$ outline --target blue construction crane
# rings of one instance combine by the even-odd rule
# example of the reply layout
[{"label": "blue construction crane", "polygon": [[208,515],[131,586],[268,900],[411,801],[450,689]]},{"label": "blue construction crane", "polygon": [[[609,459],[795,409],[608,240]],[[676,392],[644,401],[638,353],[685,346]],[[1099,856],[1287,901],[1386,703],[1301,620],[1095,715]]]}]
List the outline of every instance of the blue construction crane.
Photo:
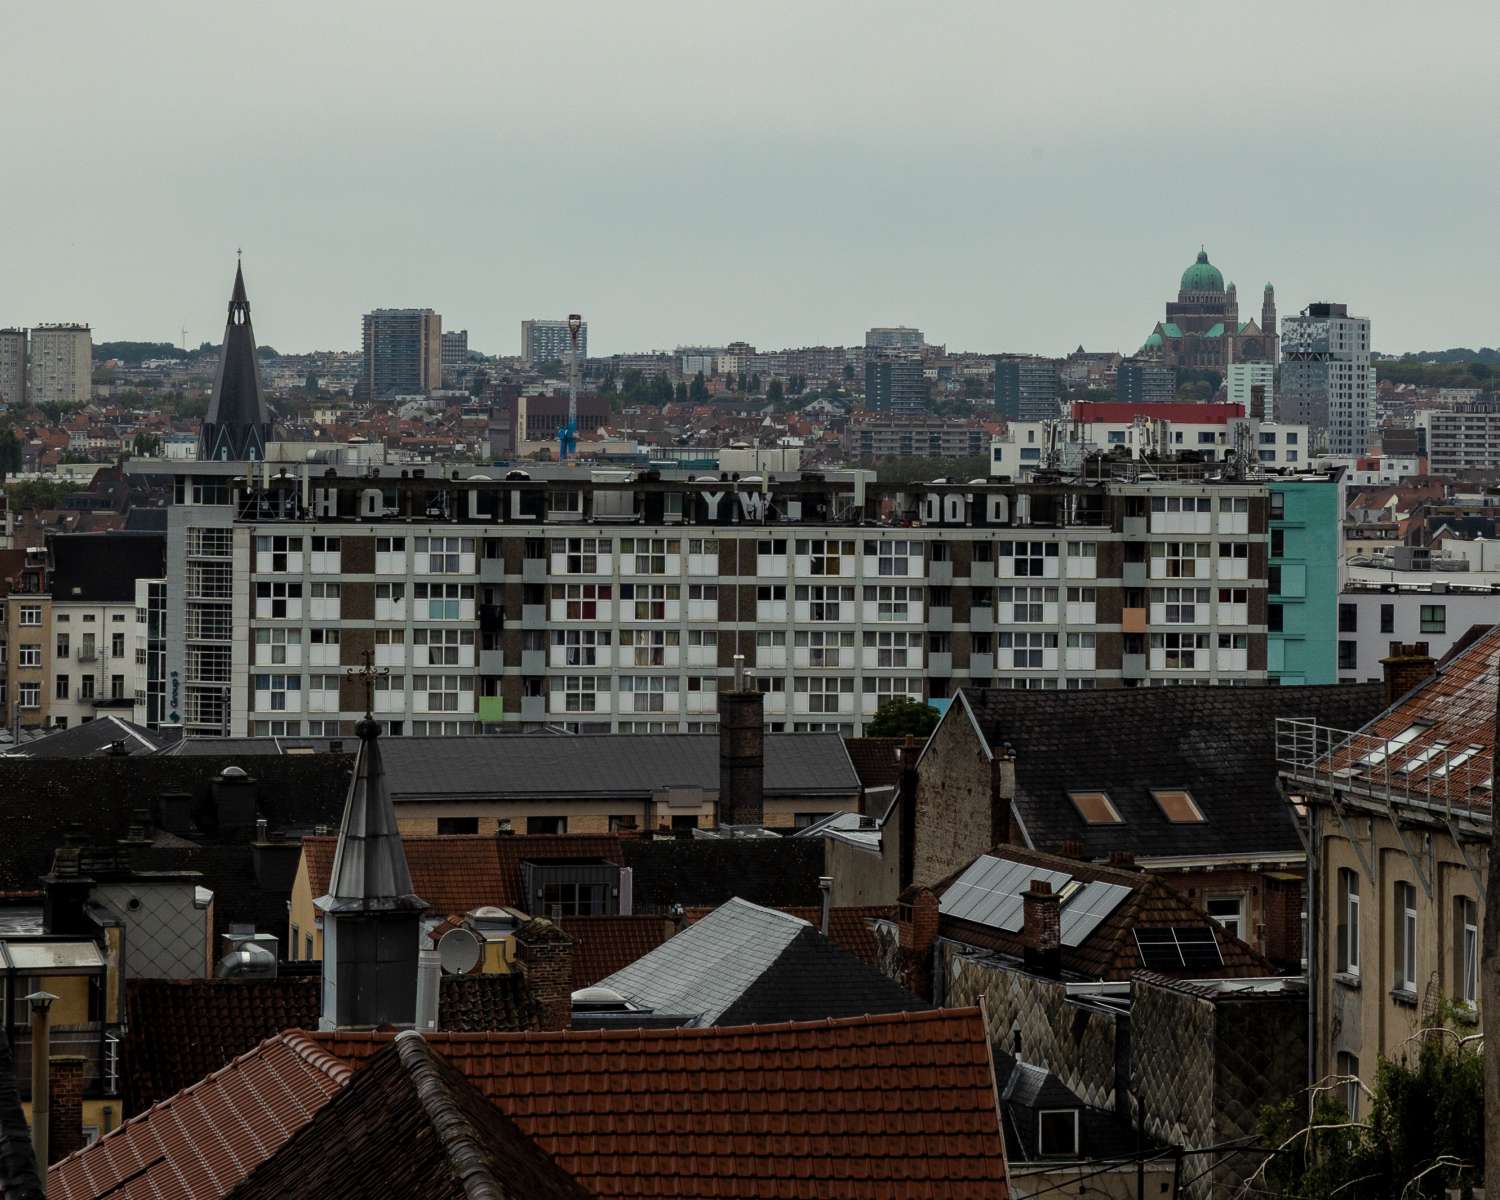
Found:
[{"label": "blue construction crane", "polygon": [[559,459],[564,460],[576,455],[578,426],[579,340],[582,323],[581,314],[569,314],[567,322],[570,341],[569,362],[569,400],[567,420],[559,430]]}]

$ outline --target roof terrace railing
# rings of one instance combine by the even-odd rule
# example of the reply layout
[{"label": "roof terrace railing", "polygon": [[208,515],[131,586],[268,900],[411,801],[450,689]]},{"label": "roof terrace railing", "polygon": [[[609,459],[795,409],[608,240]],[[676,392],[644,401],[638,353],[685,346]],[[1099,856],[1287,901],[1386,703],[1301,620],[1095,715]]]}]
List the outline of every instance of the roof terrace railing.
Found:
[{"label": "roof terrace railing", "polygon": [[1424,735],[1431,726],[1385,738],[1330,727],[1309,719],[1279,718],[1276,723],[1276,758],[1283,775],[1299,784],[1378,802],[1386,806],[1409,806],[1451,819],[1463,818],[1489,824],[1493,801],[1493,750],[1486,746],[1452,743]]}]

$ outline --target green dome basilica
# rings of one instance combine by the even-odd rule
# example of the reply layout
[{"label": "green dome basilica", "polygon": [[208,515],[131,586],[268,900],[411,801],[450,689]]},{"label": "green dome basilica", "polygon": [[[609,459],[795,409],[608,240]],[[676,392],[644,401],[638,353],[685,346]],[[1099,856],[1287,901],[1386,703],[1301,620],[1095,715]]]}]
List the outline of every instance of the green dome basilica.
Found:
[{"label": "green dome basilica", "polygon": [[1222,273],[1210,263],[1205,250],[1201,249],[1195,262],[1186,269],[1181,276],[1180,289],[1182,293],[1207,293],[1222,294],[1225,289]]}]

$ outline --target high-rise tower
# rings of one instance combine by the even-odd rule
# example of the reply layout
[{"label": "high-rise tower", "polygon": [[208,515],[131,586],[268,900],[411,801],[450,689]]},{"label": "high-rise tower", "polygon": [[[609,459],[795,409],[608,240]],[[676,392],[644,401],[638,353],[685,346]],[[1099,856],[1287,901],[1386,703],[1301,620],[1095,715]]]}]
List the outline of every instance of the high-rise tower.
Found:
[{"label": "high-rise tower", "polygon": [[272,433],[262,398],[256,350],[242,269],[237,266],[221,353],[221,360],[209,409],[201,431],[200,458],[207,460],[236,461],[262,461]]},{"label": "high-rise tower", "polygon": [[1279,335],[1276,320],[1276,305],[1273,285],[1268,282],[1264,287],[1261,326],[1262,331],[1272,337],[1272,365],[1279,365],[1280,357]]}]

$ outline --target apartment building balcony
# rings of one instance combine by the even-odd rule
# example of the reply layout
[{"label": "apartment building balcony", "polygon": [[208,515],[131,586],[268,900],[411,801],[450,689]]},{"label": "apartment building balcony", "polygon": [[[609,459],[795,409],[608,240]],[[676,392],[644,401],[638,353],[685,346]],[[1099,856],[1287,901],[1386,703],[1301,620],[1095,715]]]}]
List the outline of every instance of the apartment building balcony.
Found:
[{"label": "apartment building balcony", "polygon": [[479,668],[480,674],[489,676],[502,674],[504,666],[504,651],[498,650],[481,650],[479,654]]},{"label": "apartment building balcony", "polygon": [[546,652],[542,650],[523,650],[521,656],[521,669],[523,674],[530,676],[538,676],[543,674],[546,669]]},{"label": "apartment building balcony", "polygon": [[997,628],[994,606],[990,604],[976,605],[970,611],[969,629],[976,632],[993,632]]},{"label": "apartment building balcony", "polygon": [[931,676],[941,678],[952,677],[952,652],[930,652],[928,656],[927,673]]},{"label": "apartment building balcony", "polygon": [[549,563],[546,558],[525,558],[522,563],[522,578],[524,582],[533,583],[545,583],[547,578]]},{"label": "apartment building balcony", "polygon": [[522,606],[521,615],[521,629],[526,630],[541,630],[547,627],[546,605],[541,604],[527,604]]},{"label": "apartment building balcony", "polygon": [[538,723],[546,720],[546,698],[542,696],[525,696],[521,698],[520,711],[522,721]]},{"label": "apartment building balcony", "polygon": [[1147,673],[1147,656],[1142,653],[1127,653],[1122,655],[1121,666],[1122,676],[1127,679],[1144,679]]},{"label": "apartment building balcony", "polygon": [[504,558],[499,557],[485,557],[480,559],[478,574],[481,583],[498,584],[504,580],[505,572]]},{"label": "apartment building balcony", "polygon": [[1148,573],[1149,567],[1146,561],[1127,561],[1122,564],[1122,583],[1125,588],[1142,589],[1147,587],[1149,579]]},{"label": "apartment building balcony", "polygon": [[942,586],[951,585],[953,581],[953,565],[951,561],[932,561],[927,566],[926,582],[932,586]]},{"label": "apartment building balcony", "polygon": [[1134,633],[1143,634],[1147,632],[1147,608],[1123,608],[1121,612],[1121,632],[1128,634]]},{"label": "apartment building balcony", "polygon": [[1125,540],[1146,540],[1148,536],[1148,518],[1144,516],[1133,517],[1129,516],[1122,518],[1122,532]]},{"label": "apartment building balcony", "polygon": [[951,631],[953,627],[953,614],[951,606],[933,606],[928,609],[927,622],[928,628],[935,631]]},{"label": "apartment building balcony", "polygon": [[973,561],[970,568],[970,583],[973,588],[995,586],[997,578],[994,561]]}]

